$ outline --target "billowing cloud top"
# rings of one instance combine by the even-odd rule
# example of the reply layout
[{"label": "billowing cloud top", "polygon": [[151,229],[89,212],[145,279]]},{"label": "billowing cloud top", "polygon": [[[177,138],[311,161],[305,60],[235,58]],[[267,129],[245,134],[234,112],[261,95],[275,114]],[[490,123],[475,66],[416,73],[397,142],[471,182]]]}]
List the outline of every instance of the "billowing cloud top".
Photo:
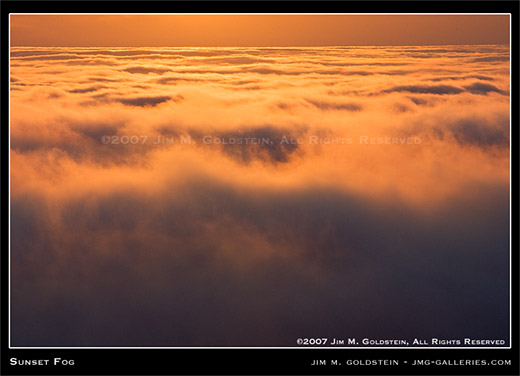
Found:
[{"label": "billowing cloud top", "polygon": [[11,48],[11,216],[12,346],[295,346],[298,337],[443,338],[509,338],[509,51],[506,46],[263,48]]}]

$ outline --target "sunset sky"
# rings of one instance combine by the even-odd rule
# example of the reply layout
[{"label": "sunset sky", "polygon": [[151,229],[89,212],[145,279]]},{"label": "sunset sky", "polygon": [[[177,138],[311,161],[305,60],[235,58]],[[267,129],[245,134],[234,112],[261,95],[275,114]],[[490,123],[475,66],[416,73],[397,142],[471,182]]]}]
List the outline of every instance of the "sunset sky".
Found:
[{"label": "sunset sky", "polygon": [[509,44],[509,15],[458,15],[446,16],[424,15],[214,15],[75,15],[68,16],[55,15],[11,15],[11,46],[104,46],[121,47],[125,46],[144,47],[195,47],[282,46],[381,45],[435,45],[458,44]]},{"label": "sunset sky", "polygon": [[300,337],[359,338],[490,338],[509,341],[510,49],[508,43],[509,18],[502,16],[254,16],[12,16],[10,61],[11,295],[11,345],[40,346],[292,347]]}]

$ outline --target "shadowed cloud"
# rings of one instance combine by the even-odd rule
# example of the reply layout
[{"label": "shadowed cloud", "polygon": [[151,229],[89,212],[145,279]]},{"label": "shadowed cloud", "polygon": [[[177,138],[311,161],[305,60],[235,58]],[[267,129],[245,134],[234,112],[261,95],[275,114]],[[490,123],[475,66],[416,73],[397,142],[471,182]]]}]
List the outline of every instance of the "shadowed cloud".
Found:
[{"label": "shadowed cloud", "polygon": [[420,94],[434,94],[443,95],[458,94],[463,92],[464,90],[454,86],[446,85],[423,86],[417,85],[406,85],[404,86],[396,86],[390,89],[384,90],[383,93],[402,92],[406,92]]},{"label": "shadowed cloud", "polygon": [[486,56],[488,57],[483,57],[475,58],[471,61],[475,62],[509,62],[509,57],[507,56]]},{"label": "shadowed cloud", "polygon": [[463,80],[472,78],[487,81],[493,81],[494,79],[495,78],[486,76],[478,75],[472,75],[470,76],[454,76],[438,77],[430,79],[427,80],[435,82],[441,81],[450,80]]},{"label": "shadowed cloud", "polygon": [[154,73],[157,74],[163,74],[171,70],[167,68],[148,67],[142,66],[137,66],[135,67],[130,67],[123,70],[123,71],[131,73],[144,74]]},{"label": "shadowed cloud", "polygon": [[153,107],[157,105],[168,101],[179,102],[184,99],[180,94],[174,97],[170,96],[156,96],[144,97],[128,98],[124,98],[115,99],[113,100],[128,106],[147,107]]},{"label": "shadowed cloud", "polygon": [[449,127],[457,142],[464,146],[490,147],[494,146],[503,148],[507,148],[509,145],[509,123],[507,119],[495,125],[476,118],[474,119],[467,119],[456,122]]},{"label": "shadowed cloud", "polygon": [[[224,132],[219,132],[215,137],[225,142],[221,147],[224,154],[239,162],[248,164],[254,161],[268,162],[273,164],[282,163],[288,163],[290,159],[298,150],[298,144],[291,142],[291,140],[295,140],[305,129],[301,128],[299,132],[286,129],[281,129],[271,126],[261,126],[248,129],[247,128],[240,131]],[[249,140],[254,140],[253,143],[247,143]]]},{"label": "shadowed cloud", "polygon": [[97,86],[92,86],[84,88],[81,88],[69,90],[70,93],[88,93],[97,91],[101,89],[106,88],[106,86],[99,85]]},{"label": "shadowed cloud", "polygon": [[499,89],[493,85],[484,83],[476,82],[472,84],[464,87],[466,90],[473,94],[476,94],[485,95],[490,92],[495,92],[504,95],[508,95],[508,92]]},{"label": "shadowed cloud", "polygon": [[[508,262],[507,254],[497,251],[507,246],[508,201],[505,187],[487,187],[479,191],[478,198],[461,200],[442,207],[430,218],[421,218],[400,204],[377,206],[358,197],[314,189],[285,193],[262,193],[244,192],[210,181],[185,181],[180,197],[166,193],[151,200],[131,191],[96,196],[89,204],[81,200],[69,200],[62,208],[59,224],[44,221],[48,209],[38,198],[12,201],[12,236],[24,233],[23,240],[14,243],[12,272],[17,282],[12,293],[12,332],[14,346],[267,346],[272,345],[293,346],[294,336],[305,330],[309,335],[336,336],[343,333],[361,337],[395,337],[470,336],[507,338],[507,274],[502,273]],[[460,320],[457,313],[468,310],[481,312]],[[365,325],[367,315],[384,326]],[[489,291],[501,291],[482,298],[482,293]],[[61,245],[54,244],[51,239],[58,236]],[[40,320],[29,320],[35,313]],[[322,309],[333,305],[334,311]],[[59,275],[60,285],[53,283]],[[23,299],[30,292],[32,299]]]},{"label": "shadowed cloud", "polygon": [[345,111],[356,112],[361,111],[362,107],[360,105],[353,103],[339,103],[323,101],[310,99],[304,99],[309,103],[318,108],[322,110],[341,110]]}]

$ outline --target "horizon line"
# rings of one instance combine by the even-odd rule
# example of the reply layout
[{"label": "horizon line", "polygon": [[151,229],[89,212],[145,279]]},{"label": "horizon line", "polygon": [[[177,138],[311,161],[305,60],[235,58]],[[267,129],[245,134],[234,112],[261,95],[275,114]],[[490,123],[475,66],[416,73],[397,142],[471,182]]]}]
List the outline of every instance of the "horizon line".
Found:
[{"label": "horizon line", "polygon": [[274,46],[262,45],[224,46],[195,46],[191,45],[177,46],[161,46],[139,45],[109,45],[105,46],[99,45],[67,45],[59,46],[55,45],[51,46],[21,45],[10,45],[10,47],[23,48],[311,48],[322,47],[327,48],[350,47],[425,47],[448,46],[510,46],[510,43],[482,43],[484,44],[475,43],[469,44],[465,43],[457,44],[449,43],[451,44],[382,44],[378,45],[370,44],[330,45],[272,45]]}]

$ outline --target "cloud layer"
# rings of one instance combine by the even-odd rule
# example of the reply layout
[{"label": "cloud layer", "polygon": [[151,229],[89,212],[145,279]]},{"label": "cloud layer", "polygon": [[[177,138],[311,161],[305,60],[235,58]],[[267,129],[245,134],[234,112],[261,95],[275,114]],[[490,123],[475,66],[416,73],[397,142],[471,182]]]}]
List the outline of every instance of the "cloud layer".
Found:
[{"label": "cloud layer", "polygon": [[427,47],[225,48],[114,49],[80,48],[11,48],[11,337],[13,346],[294,346],[299,337],[438,338],[509,339],[509,50],[502,46]]}]

